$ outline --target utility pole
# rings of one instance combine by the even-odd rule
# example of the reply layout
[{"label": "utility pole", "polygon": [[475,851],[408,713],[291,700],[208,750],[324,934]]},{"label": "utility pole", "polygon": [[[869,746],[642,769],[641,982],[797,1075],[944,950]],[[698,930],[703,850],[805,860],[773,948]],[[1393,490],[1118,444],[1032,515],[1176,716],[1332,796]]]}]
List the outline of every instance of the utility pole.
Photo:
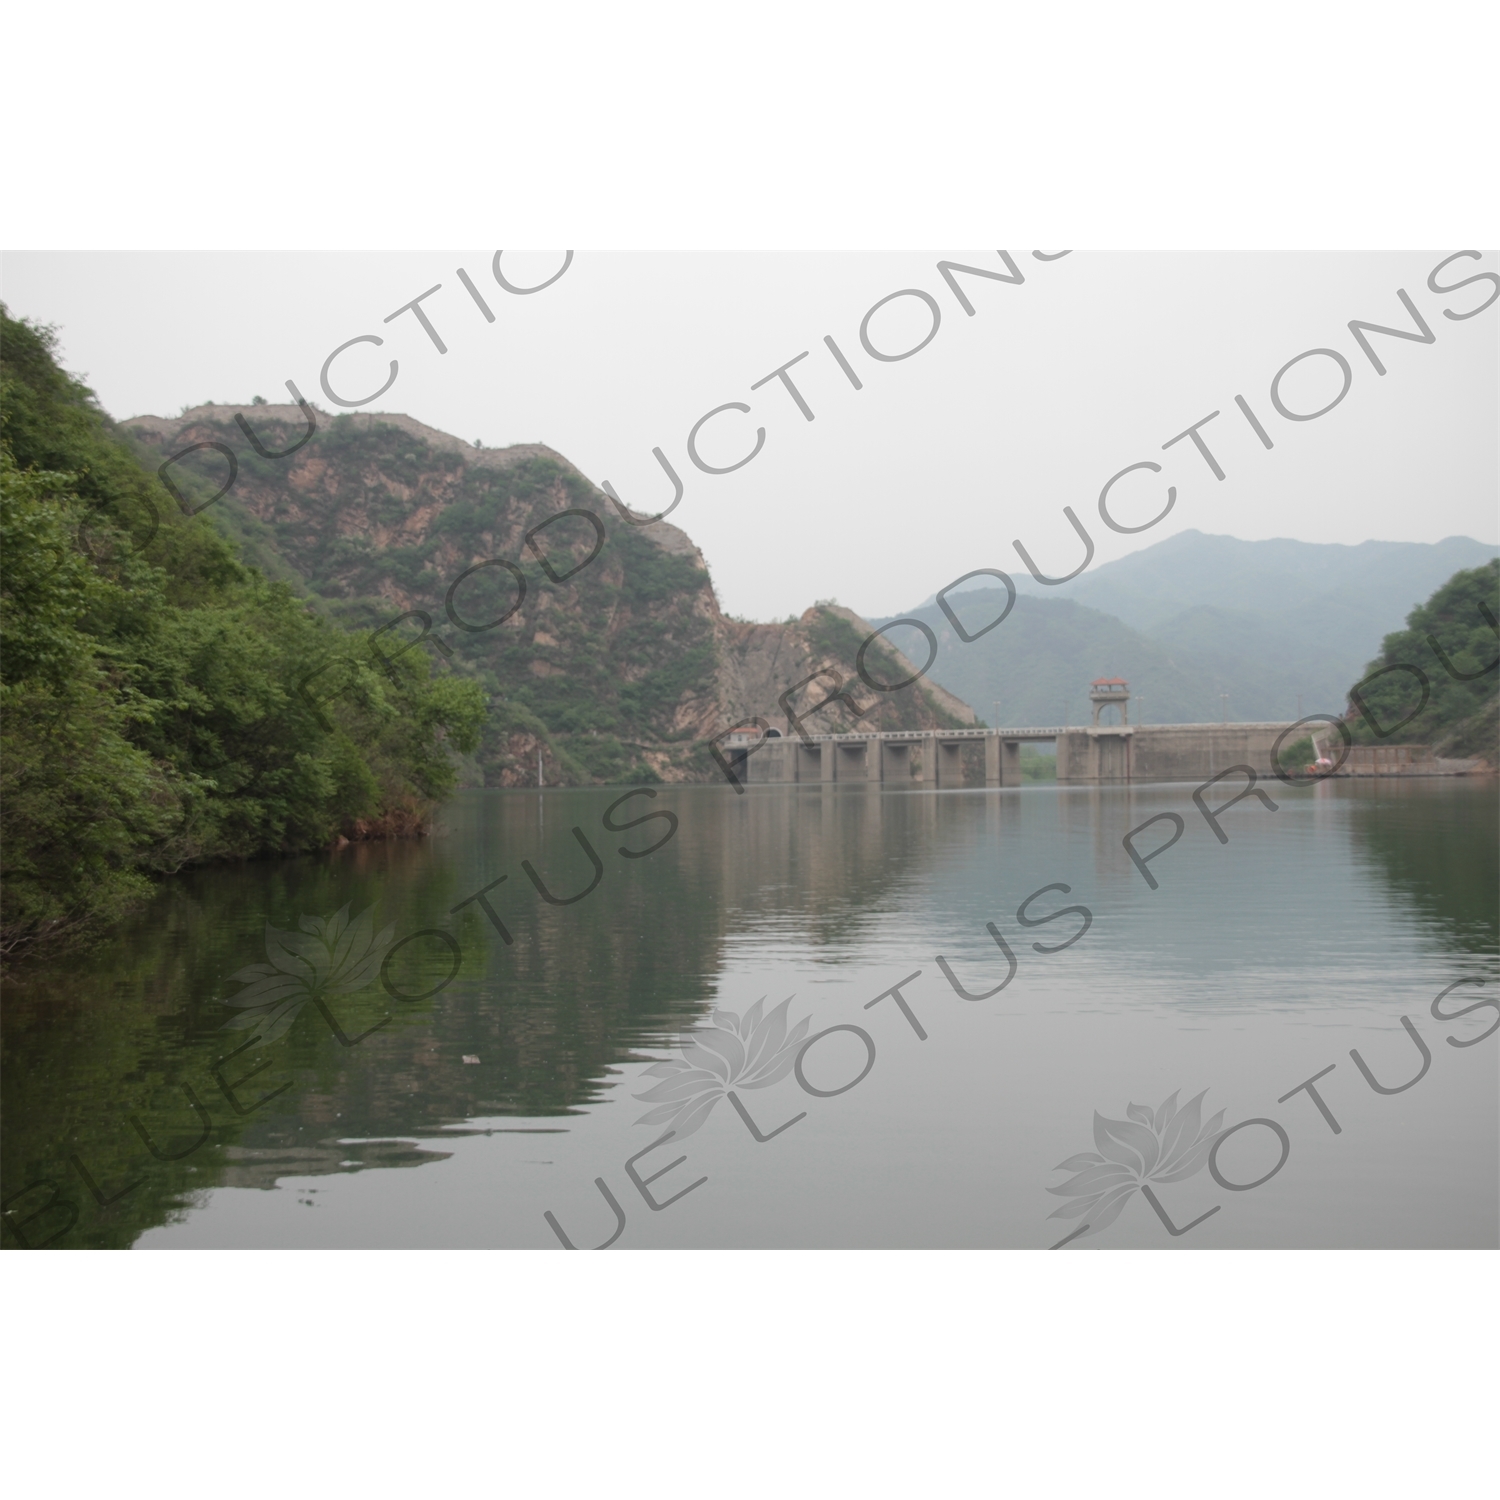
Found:
[{"label": "utility pole", "polygon": [[543,758],[541,745],[538,743],[537,756],[537,784],[540,789],[544,786],[543,771]]},{"label": "utility pole", "polygon": [[1226,693],[1221,693],[1222,715],[1222,722],[1227,725],[1227,700],[1229,695]]},{"label": "utility pole", "polygon": [[999,700],[993,700],[992,704],[994,711],[994,717],[991,728],[999,728]]}]

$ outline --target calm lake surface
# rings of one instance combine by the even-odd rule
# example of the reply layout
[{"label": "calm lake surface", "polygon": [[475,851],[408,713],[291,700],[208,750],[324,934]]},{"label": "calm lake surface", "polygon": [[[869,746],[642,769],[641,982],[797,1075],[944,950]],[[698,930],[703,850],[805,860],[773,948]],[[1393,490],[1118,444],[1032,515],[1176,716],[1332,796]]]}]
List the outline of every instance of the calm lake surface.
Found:
[{"label": "calm lake surface", "polygon": [[[61,1247],[536,1247],[754,1247],[1048,1247],[1090,1224],[1068,1247],[1495,1247],[1500,1240],[1497,784],[1465,779],[1264,787],[1278,810],[1248,798],[1222,814],[1223,845],[1185,787],[905,791],[849,786],[656,788],[614,811],[615,828],[666,810],[678,825],[663,847],[664,818],[612,833],[604,815],[625,789],[460,793],[431,838],[181,874],[110,944],[69,965],[25,972],[7,988],[3,1063],[5,1239]],[[238,971],[268,963],[267,934],[344,910],[393,930],[349,992],[337,987],[366,954],[321,972],[280,947],[280,996],[301,1009],[285,1034],[218,1062],[257,1033],[225,1028]],[[1181,838],[1149,863],[1152,891],[1121,842],[1125,832],[1162,813],[1182,819]],[[1148,855],[1175,832],[1165,817],[1135,836]]]}]

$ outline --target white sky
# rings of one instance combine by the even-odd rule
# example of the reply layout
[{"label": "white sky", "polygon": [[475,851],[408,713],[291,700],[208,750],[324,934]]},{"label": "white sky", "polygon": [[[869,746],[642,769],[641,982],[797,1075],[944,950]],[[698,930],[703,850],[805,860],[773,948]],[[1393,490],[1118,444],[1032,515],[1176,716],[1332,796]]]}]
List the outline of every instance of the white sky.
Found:
[{"label": "white sky", "polygon": [[[1069,572],[1082,555],[1061,508],[1070,503],[1097,543],[1095,565],[1183,530],[1336,542],[1497,537],[1497,307],[1456,322],[1494,289],[1486,281],[1443,296],[1427,289],[1428,273],[1457,247],[1417,253],[1076,253],[1045,264],[1016,248],[1024,286],[959,277],[977,313],[967,317],[936,268],[940,258],[1002,269],[994,249],[871,254],[579,253],[557,283],[528,297],[509,295],[493,279],[490,253],[8,253],[2,292],[12,312],[59,324],[68,367],[86,374],[113,415],[169,414],[202,401],[284,400],[287,378],[325,408],[319,370],[330,351],[359,333],[385,337],[341,356],[333,384],[354,397],[378,388],[394,356],[401,370],[389,393],[363,410],[401,411],[468,440],[547,443],[641,509],[660,510],[670,493],[650,450],[660,445],[687,486],[673,519],[704,549],[725,609],[756,618],[777,618],[829,596],[869,614],[905,609],[972,567],[1021,568],[1010,542],[1020,536],[1045,572]],[[1354,373],[1347,398],[1321,419],[1293,423],[1275,414],[1268,394],[1272,377],[1292,357],[1319,346],[1341,351]],[[906,287],[928,291],[942,312],[937,336],[910,359],[882,364],[861,349],[860,320],[880,298]],[[1437,336],[1431,346],[1372,336],[1389,373],[1380,378],[1346,327],[1351,318],[1411,328],[1396,289],[1405,288]],[[1108,532],[1097,517],[1098,490],[1117,471],[1145,459],[1164,466],[1121,482],[1112,508],[1123,522],[1149,520],[1173,483],[1179,499],[1167,521],[1134,537]],[[887,352],[911,347],[932,327],[927,306],[908,296],[877,313],[870,338]],[[1338,392],[1341,373],[1321,356],[1288,375],[1282,395],[1292,409],[1314,410]],[[764,426],[763,450],[734,474],[706,475],[688,460],[686,437],[699,416],[730,400],[749,404],[704,427],[700,456],[721,467],[746,454]],[[545,280],[563,256],[507,253],[501,267],[516,285]],[[449,349],[441,355],[410,313],[387,326],[384,317],[437,283],[442,289],[422,304]],[[1216,409],[1203,435],[1228,477],[1218,482],[1188,439],[1163,453],[1162,444]],[[809,424],[780,382],[750,386],[806,349],[792,376],[816,416]],[[1267,452],[1233,405],[1242,393],[1277,443]],[[865,383],[856,393],[823,345],[831,334]],[[454,273],[464,266],[496,315],[487,324]],[[1445,285],[1498,264],[1493,254],[1447,267]]]}]

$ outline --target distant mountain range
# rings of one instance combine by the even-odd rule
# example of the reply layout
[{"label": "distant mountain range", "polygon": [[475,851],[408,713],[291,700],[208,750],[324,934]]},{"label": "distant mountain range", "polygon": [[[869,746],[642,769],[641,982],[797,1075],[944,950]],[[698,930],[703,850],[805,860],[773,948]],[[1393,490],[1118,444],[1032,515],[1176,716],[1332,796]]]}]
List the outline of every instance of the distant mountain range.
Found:
[{"label": "distant mountain range", "polygon": [[[908,613],[930,625],[939,639],[939,657],[930,675],[989,722],[1016,725],[1083,721],[1088,712],[1087,685],[1098,676],[1126,677],[1132,689],[1133,719],[1157,723],[1293,719],[1307,712],[1341,713],[1348,689],[1377,655],[1384,636],[1400,629],[1408,612],[1459,570],[1473,568],[1500,554],[1500,547],[1456,536],[1434,544],[1369,541],[1355,545],[1313,544],[1291,540],[1247,541],[1188,530],[1055,588],[1037,584],[1023,566],[1005,567],[1019,594],[1009,619],[974,643],[963,643],[932,597]],[[948,598],[971,634],[996,617],[1007,600],[1003,585],[980,577]],[[909,656],[915,648],[897,636]]]},{"label": "distant mountain range", "polygon": [[[166,455],[218,443],[240,452],[236,487],[207,513],[255,564],[345,624],[373,627],[413,611],[434,626],[434,663],[480,681],[491,701],[483,743],[464,775],[502,786],[533,780],[539,748],[555,780],[699,779],[716,775],[701,740],[756,715],[786,730],[780,695],[798,684],[797,703],[808,711],[841,682],[860,716],[835,701],[820,709],[813,730],[939,728],[979,718],[1011,725],[1086,722],[1090,680],[1115,675],[1131,682],[1133,722],[1272,720],[1343,710],[1347,690],[1412,608],[1454,573],[1486,562],[1498,549],[1461,537],[1433,545],[1369,542],[1353,547],[1180,534],[1052,590],[1013,570],[1019,597],[1006,623],[966,646],[932,599],[914,611],[941,641],[935,669],[914,688],[890,694],[870,692],[856,675],[857,650],[869,626],[850,610],[818,604],[797,620],[758,626],[723,616],[697,547],[673,525],[627,526],[599,490],[560,455],[539,445],[482,450],[399,414],[320,416],[316,433],[285,463],[252,453],[234,419],[244,417],[280,452],[307,430],[296,406],[205,406],[171,419],[140,417],[121,424],[152,468]],[[1006,594],[986,579],[950,600],[972,631],[997,615]],[[189,451],[173,471],[213,494],[218,450]],[[552,579],[537,558],[547,545],[571,556],[580,576]],[[878,681],[911,674],[878,649],[865,662]],[[576,511],[598,517],[599,563],[585,572],[591,528]],[[534,547],[525,538],[556,518],[562,525]],[[899,636],[891,643],[919,662],[926,652]],[[465,617],[504,622],[478,631],[456,622]]]}]

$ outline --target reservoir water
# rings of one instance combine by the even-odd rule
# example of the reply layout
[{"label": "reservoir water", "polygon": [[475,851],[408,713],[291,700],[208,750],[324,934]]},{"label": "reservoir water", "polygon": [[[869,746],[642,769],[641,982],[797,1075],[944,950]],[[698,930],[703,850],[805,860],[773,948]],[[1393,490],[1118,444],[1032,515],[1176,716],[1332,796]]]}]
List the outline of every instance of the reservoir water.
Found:
[{"label": "reservoir water", "polygon": [[[1497,985],[1497,793],[1494,779],[1267,784],[1211,821],[1186,786],[919,791],[840,786],[654,788],[618,804],[625,789],[460,793],[429,838],[181,873],[104,946],[70,962],[22,969],[7,987],[3,1066],[5,1243],[77,1248],[304,1247],[998,1247],[1495,1247],[1500,1241],[1500,989]],[[1204,799],[1211,813],[1239,786],[1227,781]],[[258,1014],[223,1003],[244,992],[264,1003]]]}]

